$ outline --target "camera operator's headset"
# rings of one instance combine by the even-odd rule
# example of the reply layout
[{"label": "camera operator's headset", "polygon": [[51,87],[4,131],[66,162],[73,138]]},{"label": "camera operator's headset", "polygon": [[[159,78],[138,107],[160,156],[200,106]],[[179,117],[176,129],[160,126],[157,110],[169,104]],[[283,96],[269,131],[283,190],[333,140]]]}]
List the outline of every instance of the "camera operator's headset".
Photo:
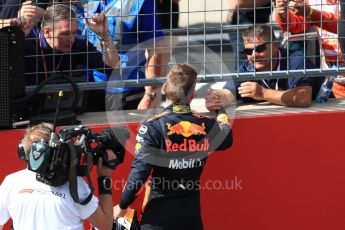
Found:
[{"label": "camera operator's headset", "polygon": [[[28,162],[30,157],[32,157],[34,151],[42,152],[49,151],[50,147],[48,142],[42,140],[33,142],[29,153],[27,157],[27,153],[25,150],[23,140],[22,138],[20,142],[18,145],[18,155],[19,159],[23,160]],[[30,128],[33,129],[45,129],[50,135],[53,131],[51,128],[44,124],[40,124]]]},{"label": "camera operator's headset", "polygon": [[[18,145],[18,156],[20,160],[25,160],[28,164],[29,169],[33,168],[37,168],[37,165],[40,165],[46,156],[50,153],[51,149],[48,142],[43,140],[33,142],[28,157],[24,147],[23,138]],[[78,203],[83,205],[87,204],[91,200],[94,190],[89,173],[89,172],[85,175],[90,189],[90,192],[87,198],[82,202],[79,200],[77,188],[77,176],[75,170],[70,171],[69,179],[70,181],[70,189],[71,195],[74,201]],[[31,128],[34,129],[44,129],[50,133],[48,134],[52,134],[53,130],[43,123],[38,125]],[[75,155],[75,153],[73,150],[72,154]],[[38,152],[41,154],[33,154]],[[75,158],[77,156],[71,156]]]}]

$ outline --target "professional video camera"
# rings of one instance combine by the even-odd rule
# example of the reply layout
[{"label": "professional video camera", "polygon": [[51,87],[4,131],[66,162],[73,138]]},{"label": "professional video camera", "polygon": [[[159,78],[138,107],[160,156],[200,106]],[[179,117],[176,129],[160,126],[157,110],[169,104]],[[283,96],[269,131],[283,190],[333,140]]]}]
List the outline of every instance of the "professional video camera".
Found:
[{"label": "professional video camera", "polygon": [[[104,166],[113,169],[124,160],[125,150],[124,146],[126,141],[129,137],[129,133],[126,127],[120,126],[109,128],[105,128],[101,133],[97,133],[86,127],[82,126],[74,126],[60,130],[59,132],[52,132],[49,142],[43,141],[34,142],[29,155],[28,164],[28,169],[37,173],[35,178],[39,181],[52,186],[59,186],[69,181],[72,198],[79,203],[88,203],[88,201],[80,202],[76,191],[77,183],[76,176],[86,176],[92,194],[94,190],[89,175],[93,164],[97,164],[99,157],[101,157]],[[116,159],[112,160],[108,160],[107,156],[106,149],[110,149],[116,154]],[[18,157],[23,159],[23,155]]]}]

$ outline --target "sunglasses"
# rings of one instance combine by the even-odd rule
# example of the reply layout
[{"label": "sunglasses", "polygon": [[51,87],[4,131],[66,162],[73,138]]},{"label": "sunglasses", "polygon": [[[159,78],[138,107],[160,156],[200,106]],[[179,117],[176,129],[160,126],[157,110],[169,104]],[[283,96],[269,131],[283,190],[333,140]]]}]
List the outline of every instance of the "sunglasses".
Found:
[{"label": "sunglasses", "polygon": [[261,53],[265,51],[266,49],[266,45],[270,43],[271,42],[267,42],[265,43],[264,43],[253,48],[245,48],[244,51],[246,54],[247,55],[252,55],[252,54],[255,49],[255,52]]}]

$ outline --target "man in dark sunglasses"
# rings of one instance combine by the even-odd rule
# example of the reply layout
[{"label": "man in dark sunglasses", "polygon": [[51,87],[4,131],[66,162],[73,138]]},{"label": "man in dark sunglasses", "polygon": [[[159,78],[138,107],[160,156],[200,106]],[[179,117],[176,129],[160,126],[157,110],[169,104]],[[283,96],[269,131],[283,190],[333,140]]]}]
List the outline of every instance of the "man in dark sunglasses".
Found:
[{"label": "man in dark sunglasses", "polygon": [[[229,82],[220,90],[210,90],[206,98],[206,107],[211,111],[227,106],[237,98],[246,103],[260,101],[265,101],[274,104],[289,106],[310,106],[312,99],[313,87],[315,86],[315,95],[320,87],[321,79],[310,79],[306,77],[294,77],[290,75],[287,79],[265,79],[263,80],[235,82],[235,84]],[[255,27],[251,27],[246,30],[243,35],[244,41],[244,49],[247,59],[240,67],[239,72],[253,72],[274,71],[287,70],[310,69],[315,67],[311,61],[304,57],[303,53],[298,51],[294,52],[278,48],[278,44],[275,37],[272,28],[266,25],[256,25]]]},{"label": "man in dark sunglasses", "polygon": [[260,53],[264,52],[266,50],[267,44],[270,44],[270,42],[267,42],[256,46],[253,48],[245,48],[244,51],[247,56],[250,55],[252,55],[253,51]]}]

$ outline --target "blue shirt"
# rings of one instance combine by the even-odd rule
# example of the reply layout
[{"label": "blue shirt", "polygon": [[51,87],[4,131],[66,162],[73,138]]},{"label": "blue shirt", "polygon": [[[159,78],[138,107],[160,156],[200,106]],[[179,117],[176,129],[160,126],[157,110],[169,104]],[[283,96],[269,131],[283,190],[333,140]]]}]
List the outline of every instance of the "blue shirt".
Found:
[{"label": "blue shirt", "polygon": [[[154,39],[162,39],[163,35],[158,17],[155,13],[154,4],[154,0],[139,0],[133,1],[133,5],[129,8],[127,12],[122,11],[121,14],[123,17],[121,22],[119,22],[120,18],[116,13],[115,9],[121,9],[121,1],[117,0],[108,0],[104,6],[100,0],[94,8],[96,9],[88,13],[100,13],[106,8],[111,7],[111,9],[106,15],[108,20],[110,36],[116,41],[119,42],[117,46],[121,62],[121,68],[118,72],[114,72],[111,77],[97,71],[93,73],[95,81],[119,80],[136,79],[144,79],[145,77],[144,67],[147,61],[145,55],[145,44],[152,48],[153,46]],[[82,29],[92,43],[96,46],[99,42],[98,38],[90,30]],[[141,89],[138,87],[127,87],[123,88],[107,89],[108,92],[126,92]],[[83,21],[79,21],[79,26],[84,26],[80,24]],[[122,23],[119,27],[118,23]],[[116,27],[121,28],[120,31]]]},{"label": "blue shirt", "polygon": [[[42,33],[37,29],[33,29],[27,36],[25,42],[25,51],[26,73],[26,85],[32,85],[40,83],[43,80],[52,76],[54,72],[75,76],[82,75],[81,71],[86,68],[93,69],[104,70],[108,73],[112,72],[112,68],[106,66],[103,61],[101,53],[89,42],[84,38],[80,36],[76,38],[71,50],[71,53],[63,53],[55,51],[49,46]],[[45,67],[46,65],[47,73],[45,73]]]},{"label": "blue shirt", "polygon": [[[304,57],[303,53],[299,51],[294,52],[289,50],[290,57],[287,57],[287,49],[279,49],[280,53],[281,53],[281,57],[278,64],[280,65],[280,70],[289,70],[310,69],[315,68],[314,64],[308,59]],[[307,77],[294,77],[290,75],[290,77],[283,79],[273,79],[269,80],[269,79],[253,81],[266,88],[276,89],[281,90],[286,90],[295,88],[301,86],[312,86],[316,77],[312,80]],[[233,90],[234,85],[236,92],[236,97],[244,102],[249,103],[256,102],[256,100],[252,98],[243,98],[239,95],[238,91],[238,87],[245,81],[236,81],[233,86],[232,82],[227,82],[224,88],[229,90]],[[241,73],[254,72],[256,68],[246,60],[240,67],[239,72]],[[304,59],[305,61],[305,67],[304,64]]]}]

